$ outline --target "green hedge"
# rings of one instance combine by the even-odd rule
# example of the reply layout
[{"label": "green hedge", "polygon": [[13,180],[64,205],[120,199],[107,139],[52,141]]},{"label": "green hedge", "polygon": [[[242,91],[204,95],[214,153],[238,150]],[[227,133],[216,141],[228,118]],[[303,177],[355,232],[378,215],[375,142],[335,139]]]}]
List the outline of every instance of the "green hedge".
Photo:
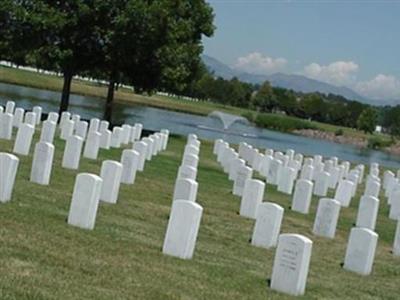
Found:
[{"label": "green hedge", "polygon": [[262,127],[268,129],[283,131],[288,132],[295,130],[308,129],[317,129],[317,127],[309,121],[283,115],[267,114],[259,114],[254,121],[258,127]]}]

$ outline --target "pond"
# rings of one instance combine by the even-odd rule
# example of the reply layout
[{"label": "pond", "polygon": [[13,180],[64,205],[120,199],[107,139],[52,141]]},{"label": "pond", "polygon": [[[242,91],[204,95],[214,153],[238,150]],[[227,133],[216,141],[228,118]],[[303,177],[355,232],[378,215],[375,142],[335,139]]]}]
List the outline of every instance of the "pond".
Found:
[{"label": "pond", "polygon": [[[237,144],[244,141],[258,148],[271,148],[277,150],[284,151],[289,148],[307,155],[321,154],[327,157],[336,156],[341,159],[368,164],[372,162],[377,162],[387,167],[400,168],[400,157],[383,152],[367,149],[360,149],[354,146],[346,145],[289,134],[259,128],[240,122],[233,123],[226,131],[221,120],[215,117],[200,116],[150,107],[121,104],[116,104],[114,109],[113,120],[118,124],[125,122],[131,124],[138,122],[142,123],[145,129],[152,130],[168,129],[175,134],[186,135],[190,133],[196,133],[200,138],[212,140],[222,138],[230,143]],[[57,111],[61,93],[9,84],[0,83],[0,105],[4,106],[7,100],[14,100],[18,106],[28,110],[37,105],[42,106],[44,112]],[[69,112],[80,114],[82,118],[87,119],[95,117],[101,118],[104,104],[104,99],[71,94]]]}]

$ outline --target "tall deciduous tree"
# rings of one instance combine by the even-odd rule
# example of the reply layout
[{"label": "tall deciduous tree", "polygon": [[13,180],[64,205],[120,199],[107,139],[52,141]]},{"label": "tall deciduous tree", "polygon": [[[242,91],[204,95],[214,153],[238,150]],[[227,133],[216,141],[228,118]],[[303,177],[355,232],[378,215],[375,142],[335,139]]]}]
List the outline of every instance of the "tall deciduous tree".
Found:
[{"label": "tall deciduous tree", "polygon": [[150,92],[156,89],[164,89],[174,92],[179,92],[186,88],[193,80],[196,75],[200,66],[200,55],[202,51],[201,39],[203,35],[210,36],[213,32],[213,15],[210,6],[203,0],[157,0],[151,1],[139,0],[120,1],[118,5],[112,5],[109,11],[103,56],[104,60],[101,66],[102,71],[106,74],[109,82],[104,118],[110,120],[112,113],[112,107],[115,85],[122,76],[135,87],[135,92]]},{"label": "tall deciduous tree", "polygon": [[378,116],[376,110],[371,107],[368,107],[361,113],[357,121],[357,128],[367,133],[372,133],[375,129],[377,124],[377,120]]}]

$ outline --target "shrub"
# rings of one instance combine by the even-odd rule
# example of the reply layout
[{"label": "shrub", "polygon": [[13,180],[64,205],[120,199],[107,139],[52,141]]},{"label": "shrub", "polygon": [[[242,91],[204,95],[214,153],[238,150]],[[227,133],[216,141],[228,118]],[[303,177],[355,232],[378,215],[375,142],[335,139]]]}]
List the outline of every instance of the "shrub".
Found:
[{"label": "shrub", "polygon": [[283,115],[265,114],[259,114],[255,120],[256,125],[263,128],[282,131],[289,132],[294,130],[309,129],[316,129],[316,126],[309,121]]},{"label": "shrub", "polygon": [[375,149],[379,149],[391,146],[393,144],[393,140],[389,139],[385,139],[381,137],[377,136],[371,136],[368,140],[368,148]]},{"label": "shrub", "polygon": [[344,133],[343,129],[338,129],[334,132],[335,136],[342,136]]}]

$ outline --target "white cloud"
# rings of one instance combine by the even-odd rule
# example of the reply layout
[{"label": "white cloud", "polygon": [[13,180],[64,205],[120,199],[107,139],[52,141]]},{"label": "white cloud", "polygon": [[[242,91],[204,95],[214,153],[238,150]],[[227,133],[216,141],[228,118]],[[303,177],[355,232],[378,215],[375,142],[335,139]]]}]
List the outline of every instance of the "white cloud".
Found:
[{"label": "white cloud", "polygon": [[303,73],[308,77],[318,80],[337,85],[348,85],[353,83],[356,79],[355,75],[359,68],[358,64],[352,61],[337,61],[331,63],[328,65],[320,65],[317,63],[312,63],[304,67]]},{"label": "white cloud", "polygon": [[267,56],[265,56],[258,52],[254,52],[244,56],[238,58],[236,63],[233,67],[236,69],[247,72],[257,74],[270,74],[276,72],[282,71],[287,64],[287,60],[284,58],[274,58]]},{"label": "white cloud", "polygon": [[379,74],[371,80],[367,81],[358,82],[354,87],[357,92],[365,96],[375,99],[388,99],[395,100],[400,99],[400,79],[390,75]]}]

